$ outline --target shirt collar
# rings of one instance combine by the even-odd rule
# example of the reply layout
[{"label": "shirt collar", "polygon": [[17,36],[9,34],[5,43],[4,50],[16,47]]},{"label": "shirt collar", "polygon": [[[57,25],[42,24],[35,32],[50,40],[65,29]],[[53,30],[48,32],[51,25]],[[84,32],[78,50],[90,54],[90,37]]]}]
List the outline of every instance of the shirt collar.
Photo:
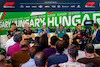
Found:
[{"label": "shirt collar", "polygon": [[[98,30],[97,28],[96,33]],[[95,30],[94,29],[94,31],[95,31]]]},{"label": "shirt collar", "polygon": [[34,58],[29,59],[30,62],[33,62],[34,60]]}]

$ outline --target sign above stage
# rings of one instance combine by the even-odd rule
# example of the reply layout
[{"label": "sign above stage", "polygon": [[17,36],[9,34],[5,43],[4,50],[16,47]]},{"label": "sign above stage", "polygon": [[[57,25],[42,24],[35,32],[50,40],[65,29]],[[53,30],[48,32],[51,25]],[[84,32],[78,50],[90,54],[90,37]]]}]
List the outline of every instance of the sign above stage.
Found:
[{"label": "sign above stage", "polygon": [[26,12],[41,11],[100,11],[100,0],[0,0],[0,11],[3,12],[24,12],[22,11]]}]

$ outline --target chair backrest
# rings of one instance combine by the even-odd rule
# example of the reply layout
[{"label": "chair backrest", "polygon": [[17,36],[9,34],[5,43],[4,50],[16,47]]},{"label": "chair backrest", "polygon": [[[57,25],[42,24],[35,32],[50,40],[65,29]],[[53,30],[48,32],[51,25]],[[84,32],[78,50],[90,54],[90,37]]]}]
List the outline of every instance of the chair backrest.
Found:
[{"label": "chair backrest", "polygon": [[10,64],[6,64],[6,67],[13,67],[11,63]]}]

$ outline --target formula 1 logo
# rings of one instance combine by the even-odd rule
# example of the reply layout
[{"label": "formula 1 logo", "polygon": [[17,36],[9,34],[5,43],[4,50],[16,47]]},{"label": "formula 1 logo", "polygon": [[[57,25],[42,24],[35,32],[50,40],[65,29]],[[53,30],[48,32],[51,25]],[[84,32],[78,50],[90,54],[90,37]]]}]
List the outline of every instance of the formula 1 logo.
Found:
[{"label": "formula 1 logo", "polygon": [[96,3],[94,2],[87,2],[85,5],[86,8],[95,8],[94,4]]},{"label": "formula 1 logo", "polygon": [[15,8],[15,6],[12,6],[16,3],[14,2],[6,2],[3,7],[6,8]]}]

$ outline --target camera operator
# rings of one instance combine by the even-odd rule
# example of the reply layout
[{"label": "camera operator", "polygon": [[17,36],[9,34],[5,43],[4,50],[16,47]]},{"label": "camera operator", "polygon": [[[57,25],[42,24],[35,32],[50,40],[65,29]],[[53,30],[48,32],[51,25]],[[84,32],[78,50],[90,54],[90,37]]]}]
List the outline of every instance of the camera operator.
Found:
[{"label": "camera operator", "polygon": [[92,40],[92,41],[95,45],[96,44],[100,43],[100,30],[98,30],[99,25],[96,23],[94,23],[93,26],[94,31],[92,35],[91,34]]}]

